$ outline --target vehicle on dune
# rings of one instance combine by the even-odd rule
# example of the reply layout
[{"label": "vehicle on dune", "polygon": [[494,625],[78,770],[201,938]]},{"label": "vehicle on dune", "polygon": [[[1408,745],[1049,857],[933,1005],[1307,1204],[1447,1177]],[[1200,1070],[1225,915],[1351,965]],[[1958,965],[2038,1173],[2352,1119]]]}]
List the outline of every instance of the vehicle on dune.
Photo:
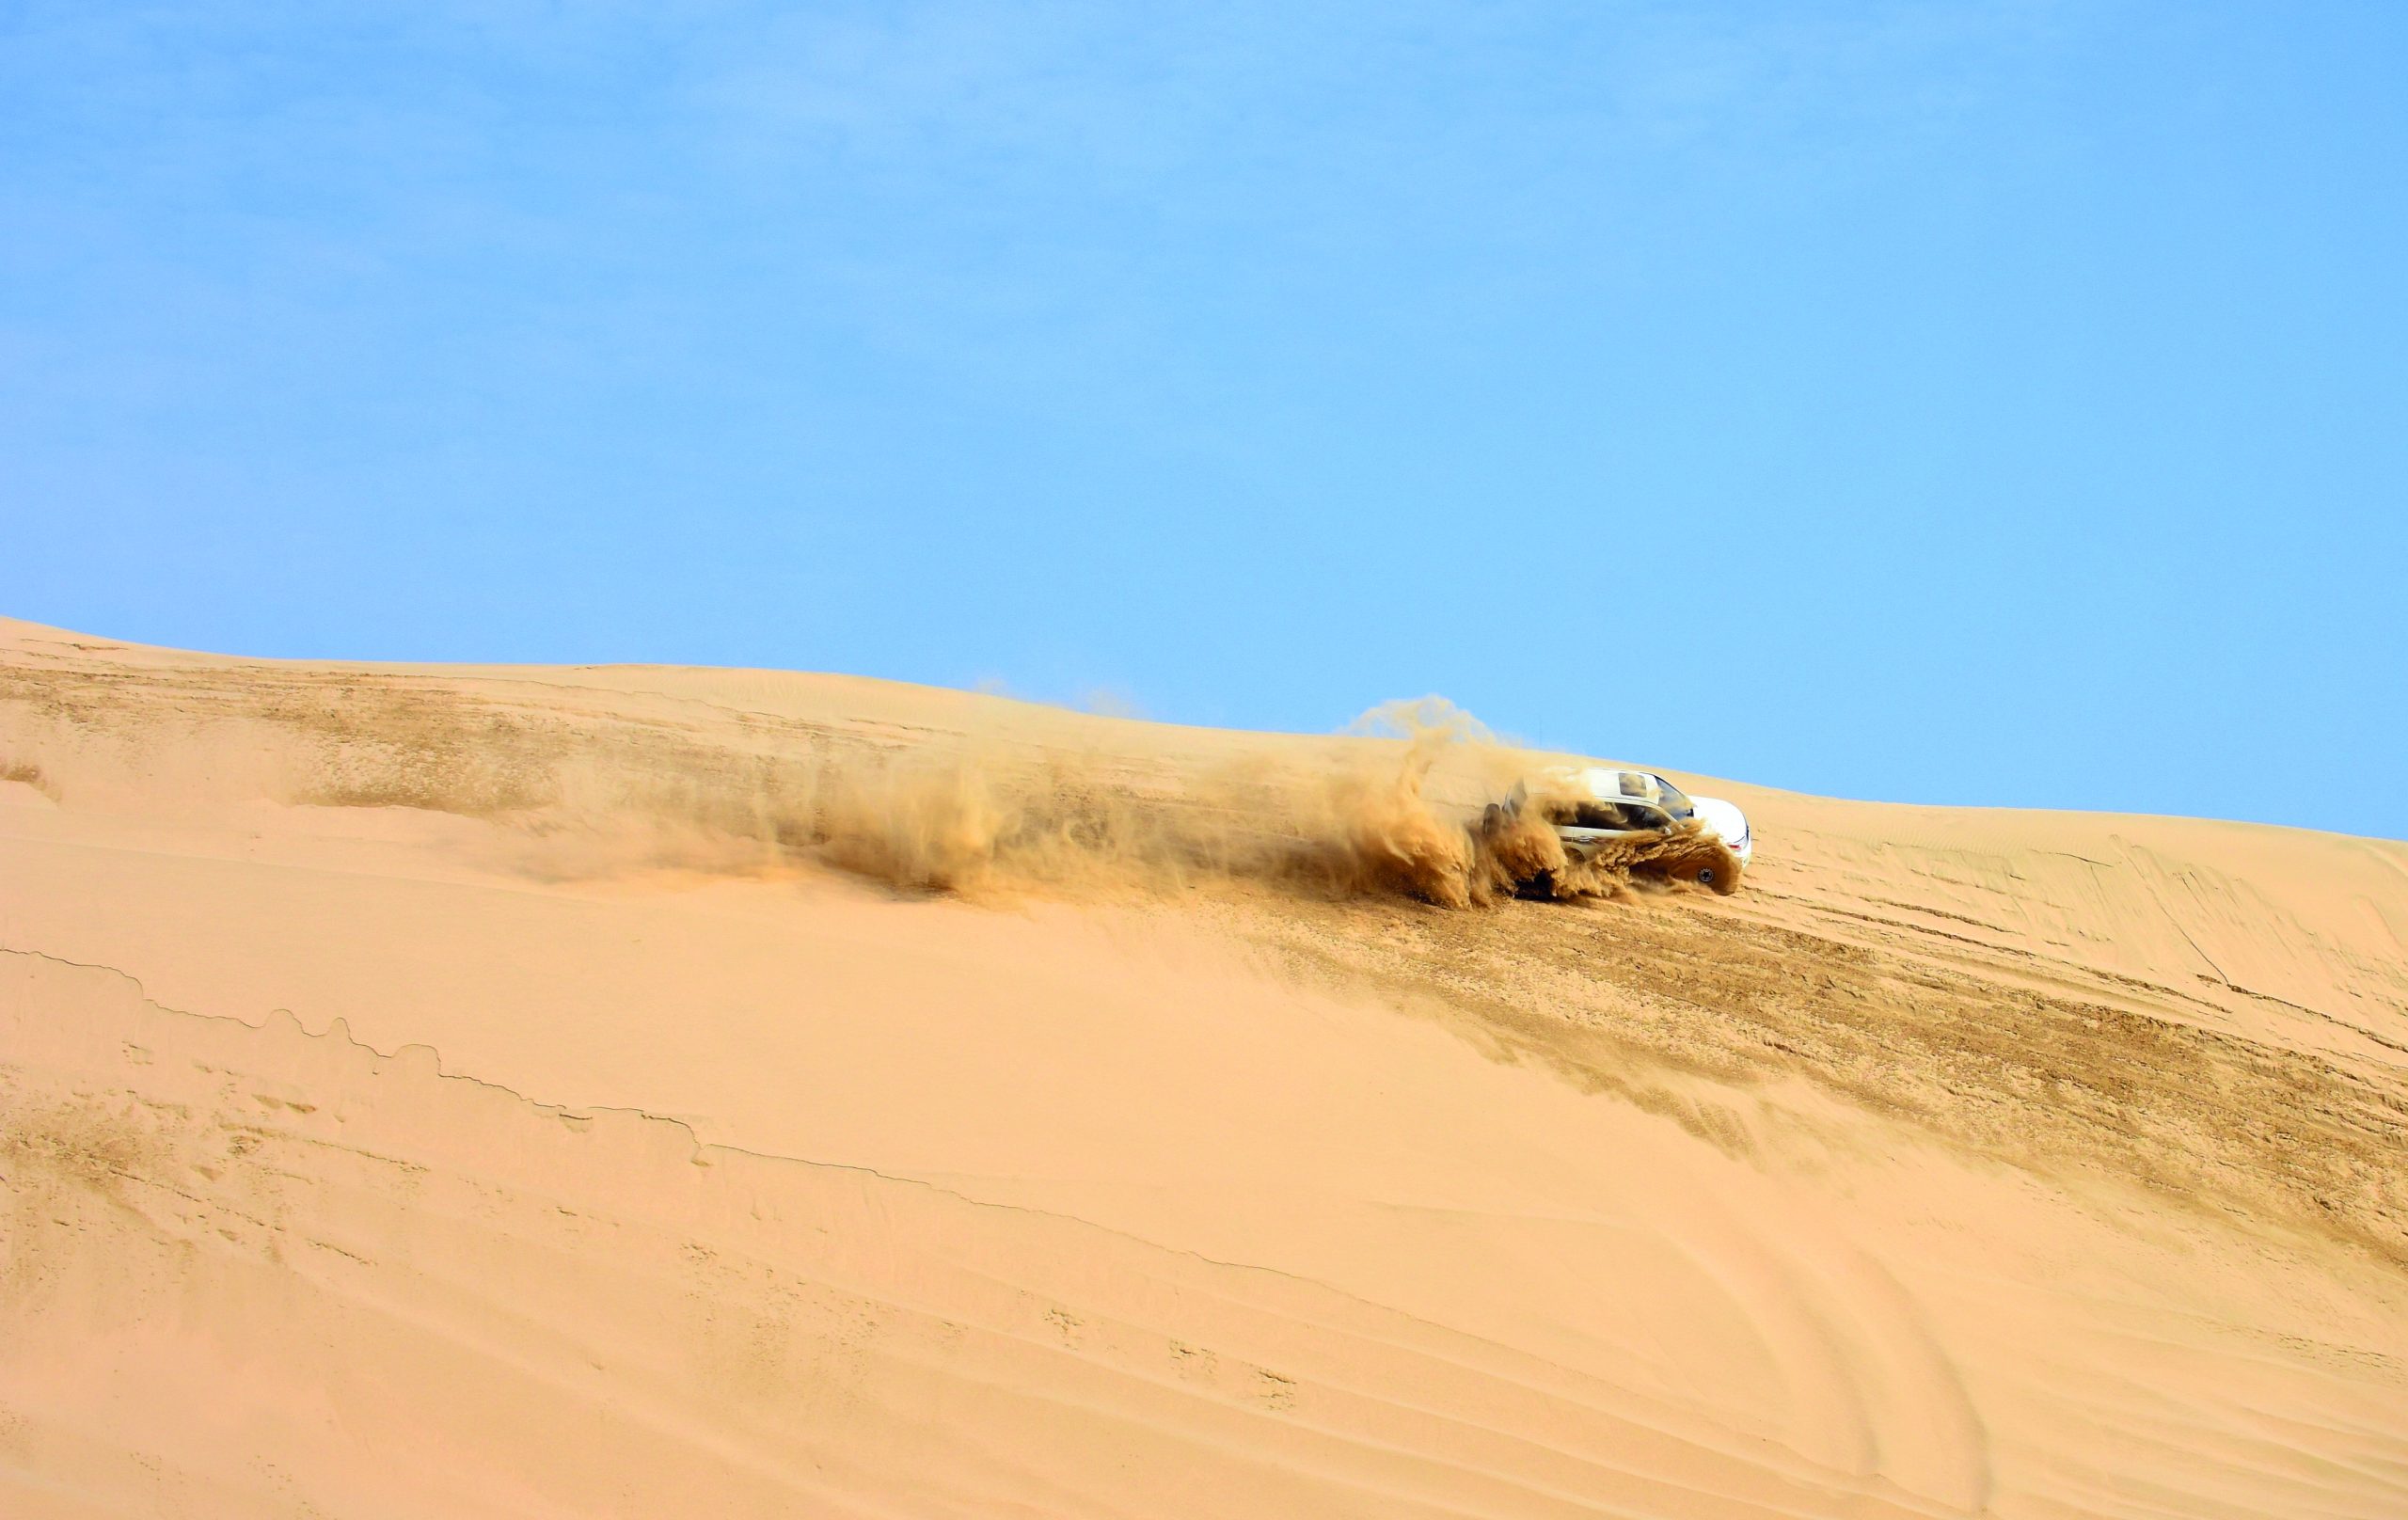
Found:
[{"label": "vehicle on dune", "polygon": [[[1521,781],[1504,801],[1488,804],[1481,822],[1481,832],[1492,840],[1528,818],[1551,830],[1571,864],[1583,867],[1609,861],[1631,872],[1695,882],[1726,895],[1735,891],[1752,854],[1751,832],[1743,810],[1722,799],[1690,796],[1660,774],[1606,767],[1559,767]],[[1540,879],[1530,885],[1543,895],[1553,890],[1553,881]]]}]

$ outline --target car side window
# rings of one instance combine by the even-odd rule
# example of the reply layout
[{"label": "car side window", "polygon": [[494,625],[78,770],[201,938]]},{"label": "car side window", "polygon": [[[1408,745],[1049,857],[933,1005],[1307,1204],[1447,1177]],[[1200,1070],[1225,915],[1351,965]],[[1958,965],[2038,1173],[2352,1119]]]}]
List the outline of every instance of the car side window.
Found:
[{"label": "car side window", "polygon": [[1550,822],[1559,827],[1613,831],[1647,831],[1669,829],[1671,819],[1662,809],[1641,802],[1620,802],[1599,800],[1558,804],[1550,810]]}]

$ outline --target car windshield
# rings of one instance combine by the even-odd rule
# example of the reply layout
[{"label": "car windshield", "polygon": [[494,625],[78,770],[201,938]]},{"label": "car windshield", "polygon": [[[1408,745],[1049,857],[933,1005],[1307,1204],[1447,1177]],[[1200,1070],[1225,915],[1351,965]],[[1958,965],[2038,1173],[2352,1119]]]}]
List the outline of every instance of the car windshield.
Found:
[{"label": "car windshield", "polygon": [[1692,800],[1670,781],[1657,775],[1656,780],[1660,789],[1660,799],[1664,806],[1676,817],[1687,817],[1692,815],[1695,810]]}]

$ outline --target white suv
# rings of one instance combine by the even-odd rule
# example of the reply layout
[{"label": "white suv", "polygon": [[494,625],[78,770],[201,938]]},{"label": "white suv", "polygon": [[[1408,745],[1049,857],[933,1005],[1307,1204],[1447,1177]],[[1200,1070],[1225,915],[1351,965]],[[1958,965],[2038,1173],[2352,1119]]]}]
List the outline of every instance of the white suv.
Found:
[{"label": "white suv", "polygon": [[[1536,803],[1573,860],[1586,862],[1608,841],[1670,835],[1693,821],[1703,837],[1720,841],[1743,867],[1751,860],[1752,839],[1743,810],[1724,800],[1688,796],[1663,776],[1649,772],[1596,767],[1563,767],[1518,784],[1505,802],[1490,805],[1483,822],[1490,830]],[[1737,881],[1719,881],[1713,864],[1699,868],[1695,879],[1723,894],[1735,889]]]}]

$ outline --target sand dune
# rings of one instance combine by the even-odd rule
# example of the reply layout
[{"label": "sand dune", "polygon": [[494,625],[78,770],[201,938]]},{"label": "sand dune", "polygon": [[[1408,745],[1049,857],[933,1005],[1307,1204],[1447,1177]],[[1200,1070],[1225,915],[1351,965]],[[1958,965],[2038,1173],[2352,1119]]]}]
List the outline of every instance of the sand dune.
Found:
[{"label": "sand dune", "polygon": [[403,667],[235,660],[0,624],[0,1512],[11,1514],[1645,1515],[2349,1515],[2408,1514],[2408,847],[2233,823],[1856,804],[1715,782],[1754,818],[1758,858],[1734,897],[1644,879],[1580,903],[1425,901],[1434,841],[1525,757],[1470,736],[1308,738],[1185,730],[845,677],[657,668]]}]

